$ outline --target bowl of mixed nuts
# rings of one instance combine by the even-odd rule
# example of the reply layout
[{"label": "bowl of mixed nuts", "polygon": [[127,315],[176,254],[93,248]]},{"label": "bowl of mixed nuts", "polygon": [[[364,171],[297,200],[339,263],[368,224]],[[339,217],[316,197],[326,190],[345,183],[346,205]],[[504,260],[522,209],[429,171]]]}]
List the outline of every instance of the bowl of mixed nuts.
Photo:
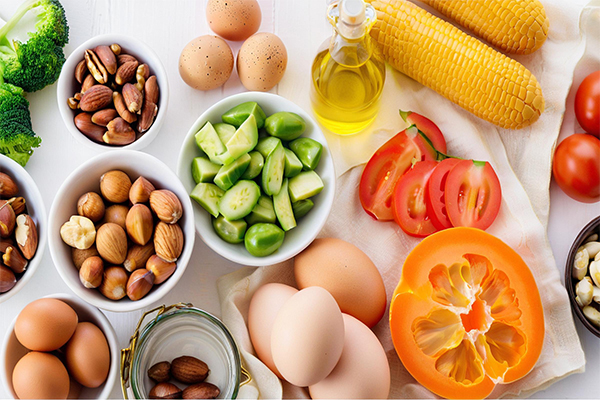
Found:
[{"label": "bowl of mixed nuts", "polygon": [[66,126],[77,141],[96,148],[106,149],[115,148],[140,149],[148,145],[156,136],[163,122],[167,107],[169,92],[166,72],[158,56],[145,44],[131,37],[109,34],[95,37],[85,42],[74,51],[65,62],[57,84],[57,95],[59,110]]},{"label": "bowl of mixed nuts", "polygon": [[62,278],[77,295],[94,306],[107,310],[118,312],[130,311],[146,307],[160,299],[173,288],[183,274],[191,255],[195,235],[192,205],[183,185],[166,165],[154,157],[144,153],[126,150],[120,150],[98,155],[76,169],[65,181],[57,193],[52,206],[49,222],[50,236],[50,250],[55,265]]}]

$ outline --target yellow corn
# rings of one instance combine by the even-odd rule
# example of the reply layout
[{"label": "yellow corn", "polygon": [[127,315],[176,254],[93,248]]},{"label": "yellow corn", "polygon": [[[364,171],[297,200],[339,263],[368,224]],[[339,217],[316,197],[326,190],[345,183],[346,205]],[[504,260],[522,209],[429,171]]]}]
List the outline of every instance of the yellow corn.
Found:
[{"label": "yellow corn", "polygon": [[516,54],[529,54],[539,49],[546,39],[549,25],[543,5],[537,0],[421,0],[464,27],[469,29],[477,35],[507,53]]},{"label": "yellow corn", "polygon": [[503,128],[518,129],[525,127],[536,121],[545,108],[541,89],[535,77],[522,65],[461,31],[449,23],[438,18],[409,2],[401,0],[369,0],[377,11],[377,22],[371,31],[371,35],[378,43],[386,60],[396,69],[437,92],[477,116]]}]

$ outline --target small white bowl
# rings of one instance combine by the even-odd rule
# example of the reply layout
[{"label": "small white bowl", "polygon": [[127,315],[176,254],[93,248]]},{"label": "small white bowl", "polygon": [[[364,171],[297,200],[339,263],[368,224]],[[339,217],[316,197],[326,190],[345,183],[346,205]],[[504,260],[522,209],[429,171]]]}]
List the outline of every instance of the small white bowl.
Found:
[{"label": "small white bowl", "polygon": [[45,250],[47,238],[47,219],[45,207],[42,197],[35,182],[23,167],[13,160],[3,155],[0,155],[0,171],[9,175],[15,182],[19,189],[18,196],[24,197],[26,202],[27,212],[35,222],[38,232],[38,246],[35,256],[29,261],[25,272],[10,291],[0,294],[0,303],[4,302],[21,290],[32,277],[40,264]]},{"label": "small white bowl", "polygon": [[[145,308],[158,301],[174,287],[184,273],[192,253],[195,235],[192,204],[186,190],[175,174],[163,162],[152,156],[141,152],[126,150],[120,150],[101,154],[91,159],[80,166],[67,178],[57,192],[51,208],[49,222],[49,245],[53,262],[61,277],[74,293],[89,303],[102,309],[115,312],[125,312]],[[60,227],[73,215],[77,215],[77,202],[79,197],[89,191],[100,192],[99,187],[100,178],[104,173],[115,169],[125,171],[133,181],[142,175],[152,182],[157,189],[169,189],[179,197],[183,207],[183,214],[178,223],[183,231],[184,239],[183,251],[177,262],[177,268],[172,276],[162,284],[154,286],[148,294],[138,301],[132,301],[126,297],[118,301],[111,300],[103,296],[98,290],[85,288],[80,282],[78,271],[73,264],[71,256],[71,247],[64,243],[60,235]]]},{"label": "small white bowl", "polygon": [[[120,363],[120,354],[115,331],[107,318],[100,311],[74,296],[67,294],[59,293],[46,296],[43,298],[54,298],[62,301],[66,303],[74,309],[78,316],[79,322],[90,322],[96,325],[104,334],[108,342],[110,353],[110,367],[108,376],[105,382],[99,388],[87,388],[83,387],[79,398],[102,399],[108,399],[119,375]],[[16,364],[23,356],[29,352],[18,340],[14,332],[14,328],[18,315],[12,322],[8,328],[1,348],[2,372],[0,375],[0,380],[7,391],[14,399],[18,398],[13,390],[12,379],[12,373]]]},{"label": "small white bowl", "polygon": [[243,244],[230,244],[221,239],[214,231],[211,221],[211,215],[198,204],[193,201],[195,223],[196,229],[203,241],[218,254],[234,262],[245,265],[254,266],[272,265],[290,259],[306,248],[316,237],[325,224],[331,210],[335,194],[335,174],[333,162],[325,137],[312,117],[301,108],[292,102],[278,95],[261,92],[246,92],[228,97],[215,104],[204,112],[196,121],[189,130],[181,148],[178,163],[177,173],[189,194],[196,185],[191,173],[192,160],[200,154],[194,138],[195,133],[209,120],[213,123],[221,122],[221,115],[228,110],[244,102],[253,101],[257,102],[268,116],[277,112],[284,111],[294,112],[302,117],[306,123],[306,129],[302,137],[312,138],[322,144],[323,150],[320,162],[316,170],[325,185],[323,191],[313,198],[314,206],[312,210],[298,222],[298,226],[287,232],[282,246],[274,253],[265,257],[255,257],[248,252]]},{"label": "small white bowl", "polygon": [[[169,91],[167,73],[159,58],[153,50],[142,42],[129,36],[110,34],[106,34],[91,38],[82,44],[70,54],[62,68],[57,85],[57,98],[59,111],[68,130],[77,141],[98,150],[122,149],[139,150],[149,145],[158,133],[164,121],[168,105]],[[99,45],[110,45],[114,43],[120,44],[124,53],[133,55],[142,63],[146,63],[150,68],[151,75],[156,75],[160,91],[158,106],[158,112],[154,122],[150,129],[142,135],[139,139],[128,145],[122,146],[110,146],[94,142],[81,133],[75,125],[73,120],[77,113],[68,107],[67,100],[80,90],[81,86],[74,77],[74,72],[77,65],[84,57],[85,50],[94,48]]]}]

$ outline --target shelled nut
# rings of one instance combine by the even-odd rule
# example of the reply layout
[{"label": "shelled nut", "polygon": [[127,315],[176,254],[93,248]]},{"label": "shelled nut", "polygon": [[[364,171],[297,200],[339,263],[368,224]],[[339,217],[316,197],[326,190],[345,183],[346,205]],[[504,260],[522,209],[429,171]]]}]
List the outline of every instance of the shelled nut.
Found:
[{"label": "shelled nut", "polygon": [[6,266],[13,270],[14,273],[20,273],[24,272],[28,264],[28,262],[20,253],[18,249],[12,246],[9,246],[6,251],[2,256],[3,261]]},{"label": "shelled nut", "polygon": [[175,262],[169,262],[165,261],[156,255],[152,255],[148,260],[146,264],[146,269],[150,271],[154,274],[155,278],[154,284],[160,284],[167,280],[175,271],[177,266]]},{"label": "shelled nut", "polygon": [[154,235],[154,243],[156,254],[164,260],[168,262],[175,262],[181,254],[183,247],[184,237],[181,228],[176,224],[168,224],[161,221],[156,225]]},{"label": "shelled nut", "polygon": [[91,119],[92,117],[90,113],[82,112],[75,116],[74,121],[75,125],[78,129],[83,134],[90,139],[96,142],[103,143],[103,136],[107,128],[94,124]]},{"label": "shelled nut", "polygon": [[131,273],[127,285],[127,295],[131,301],[135,301],[139,300],[145,296],[151,289],[154,283],[154,276],[151,271],[143,269],[137,269]]},{"label": "shelled nut", "polygon": [[81,282],[86,288],[90,289],[94,288],[98,288],[102,282],[104,274],[104,263],[102,259],[98,256],[94,256],[86,259],[83,263],[79,271],[79,277]]},{"label": "shelled nut", "polygon": [[148,395],[150,399],[179,399],[182,395],[182,391],[176,385],[166,382],[161,382],[154,386],[150,391]]},{"label": "shelled nut", "polygon": [[135,180],[130,189],[129,195],[129,199],[132,204],[143,203],[149,201],[150,196],[151,192],[155,190],[154,185],[144,177],[140,176],[139,178]]},{"label": "shelled nut", "polygon": [[0,237],[5,238],[9,237],[12,234],[16,224],[16,216],[13,209],[9,203],[5,200],[0,200]]},{"label": "shelled nut", "polygon": [[9,291],[15,286],[17,282],[16,277],[14,273],[10,268],[0,265],[0,293],[4,293]]},{"label": "shelled nut", "polygon": [[91,120],[94,124],[106,127],[108,123],[118,117],[118,112],[114,109],[104,109],[95,112],[92,116]]},{"label": "shelled nut", "polygon": [[182,396],[183,399],[214,399],[218,397],[220,393],[219,387],[207,382],[202,382],[192,385],[191,385],[184,389]]},{"label": "shelled nut", "polygon": [[105,223],[109,222],[114,223],[120,226],[124,229],[126,229],[126,216],[128,212],[128,207],[119,204],[115,204],[107,208],[105,213],[105,217],[103,221]]},{"label": "shelled nut", "polygon": [[88,249],[93,245],[96,238],[96,230],[92,221],[85,217],[75,215],[70,217],[69,221],[64,223],[61,227],[60,231],[61,237],[65,243],[72,247],[80,249]]},{"label": "shelled nut", "polygon": [[150,195],[150,206],[159,219],[163,222],[170,224],[176,223],[182,217],[183,209],[180,200],[172,191],[164,189],[162,190],[155,190]]},{"label": "shelled nut", "polygon": [[8,202],[13,209],[14,212],[17,216],[25,211],[26,206],[26,202],[25,198],[21,197],[12,197],[12,198],[8,200]]},{"label": "shelled nut", "polygon": [[142,107],[143,99],[143,95],[139,89],[135,85],[127,83],[123,86],[122,93],[123,97],[128,110],[133,113],[140,113]]},{"label": "shelled nut", "polygon": [[142,204],[135,204],[129,211],[126,218],[126,229],[130,239],[137,244],[143,246],[149,241],[153,233],[154,223],[152,213],[148,207]]},{"label": "shelled nut", "polygon": [[116,73],[115,82],[119,85],[123,85],[126,83],[131,81],[135,76],[137,68],[139,63],[135,60],[133,61],[129,61],[124,63],[120,65]]},{"label": "shelled nut", "polygon": [[123,118],[126,122],[131,123],[135,122],[137,119],[137,115],[130,112],[127,108],[127,106],[121,93],[115,92],[113,94],[113,101],[116,110],[121,118]]},{"label": "shelled nut", "polygon": [[110,75],[115,75],[117,68],[117,62],[116,57],[114,53],[109,46],[103,45],[98,45],[94,50],[100,61]]},{"label": "shelled nut", "polygon": [[36,252],[38,244],[38,232],[34,221],[28,214],[20,214],[16,219],[15,239],[20,250],[24,257],[28,260],[32,259]]},{"label": "shelled nut", "polygon": [[82,59],[77,65],[75,69],[75,78],[77,82],[81,84],[88,73],[89,72],[87,66],[86,61]]},{"label": "shelled nut", "polygon": [[165,361],[154,364],[148,371],[148,377],[156,382],[166,382],[171,378],[170,373],[170,362]]},{"label": "shelled nut", "polygon": [[7,197],[7,198],[15,196],[18,192],[18,187],[12,178],[8,175],[0,171],[0,197]]},{"label": "shelled nut", "polygon": [[191,384],[202,382],[206,379],[210,371],[207,364],[200,359],[190,356],[182,356],[174,359],[171,363],[171,376],[181,382]]},{"label": "shelled nut", "polygon": [[149,240],[144,246],[134,245],[129,247],[126,259],[123,264],[123,265],[127,271],[131,272],[137,269],[146,267],[150,257],[155,253],[153,241]]},{"label": "shelled nut", "polygon": [[126,145],[134,142],[136,138],[135,131],[131,127],[124,119],[118,117],[111,121],[107,125],[107,132],[104,134],[103,139],[104,142],[111,145]]},{"label": "shelled nut", "polygon": [[92,50],[85,50],[85,58],[88,69],[98,83],[105,84],[108,80],[108,73],[106,69],[99,59],[95,52]]},{"label": "shelled nut", "polygon": [[127,253],[127,236],[124,230],[119,225],[112,223],[107,223],[100,226],[97,232],[96,239],[96,247],[101,257],[109,263],[118,265],[124,263]]}]

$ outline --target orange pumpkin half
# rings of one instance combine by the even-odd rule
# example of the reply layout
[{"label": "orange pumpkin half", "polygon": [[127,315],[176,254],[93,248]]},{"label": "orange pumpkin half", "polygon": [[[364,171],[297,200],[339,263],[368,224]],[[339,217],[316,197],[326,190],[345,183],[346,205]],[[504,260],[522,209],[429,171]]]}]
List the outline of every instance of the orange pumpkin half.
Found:
[{"label": "orange pumpkin half", "polygon": [[424,239],[407,257],[403,267],[401,279],[393,295],[390,310],[390,329],[396,351],[406,368],[418,382],[439,396],[450,398],[486,398],[497,384],[513,382],[529,373],[539,359],[544,339],[544,319],[541,301],[536,283],[528,267],[519,255],[501,240],[481,230],[472,228],[450,228],[434,234]]}]

